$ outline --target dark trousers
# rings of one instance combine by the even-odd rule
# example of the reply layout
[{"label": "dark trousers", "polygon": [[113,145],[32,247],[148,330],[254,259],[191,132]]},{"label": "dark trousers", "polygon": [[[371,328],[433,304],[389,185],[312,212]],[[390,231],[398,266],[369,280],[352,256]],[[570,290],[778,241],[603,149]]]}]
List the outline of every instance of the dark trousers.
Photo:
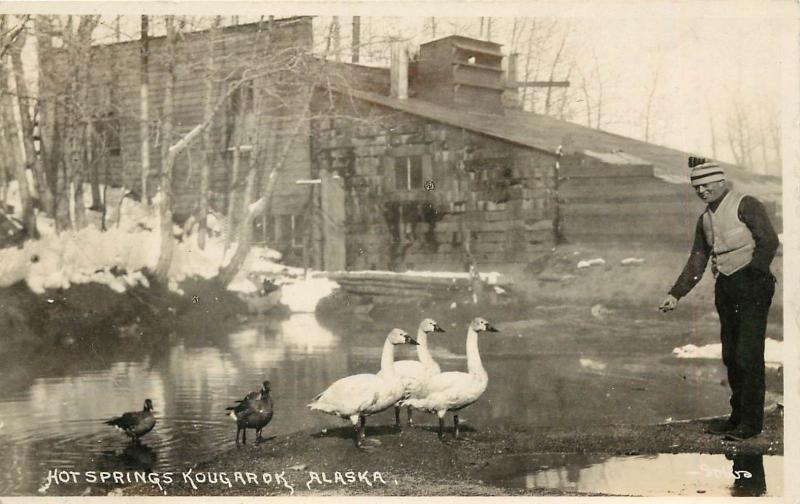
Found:
[{"label": "dark trousers", "polygon": [[715,287],[715,303],[720,319],[723,362],[727,368],[728,380],[732,393],[730,401],[732,411],[730,419],[732,423],[761,431],[763,427],[765,384],[765,372],[764,353],[767,318],[775,288],[775,277],[770,273],[763,273],[753,269],[748,266],[729,276],[718,274]]}]

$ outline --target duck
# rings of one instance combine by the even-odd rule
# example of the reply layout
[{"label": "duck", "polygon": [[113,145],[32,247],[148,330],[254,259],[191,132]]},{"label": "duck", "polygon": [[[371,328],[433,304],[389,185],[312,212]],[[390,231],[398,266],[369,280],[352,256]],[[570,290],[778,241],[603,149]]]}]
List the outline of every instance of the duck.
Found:
[{"label": "duck", "polygon": [[109,419],[103,423],[113,426],[122,431],[127,435],[134,440],[138,440],[153,429],[156,423],[151,399],[145,399],[143,409],[139,411],[126,412],[119,416]]},{"label": "duck", "polygon": [[248,428],[256,430],[256,443],[263,441],[262,430],[270,422],[273,417],[273,403],[270,396],[271,386],[271,381],[263,381],[261,390],[248,393],[242,400],[237,400],[235,406],[226,407],[226,410],[231,418],[236,421],[237,426],[236,439],[236,445],[239,445],[239,435],[242,434],[242,444],[246,444],[246,432]]},{"label": "duck", "polygon": [[[394,370],[401,377],[405,390],[404,399],[418,396],[425,380],[434,375],[441,373],[440,367],[433,358],[429,350],[427,342],[428,334],[435,332],[445,332],[436,321],[430,318],[424,318],[418,328],[416,340],[420,345],[416,345],[418,360],[402,360],[394,362]],[[395,426],[400,429],[400,400],[395,406]],[[413,427],[412,409],[407,407],[408,425]],[[383,371],[378,373],[379,377]]]},{"label": "duck", "polygon": [[[477,401],[485,391],[488,385],[488,375],[481,362],[478,345],[478,334],[485,332],[499,332],[487,320],[481,317],[475,317],[469,325],[466,338],[467,372],[445,372],[432,376],[425,382],[419,395],[403,401],[403,405],[417,409],[434,413],[438,416],[439,424],[438,436],[440,440],[444,441],[444,417],[448,411],[457,412]],[[459,439],[459,419],[458,414],[454,412],[454,438]]]},{"label": "duck", "polygon": [[404,395],[405,389],[401,380],[394,368],[394,346],[402,344],[420,345],[417,341],[410,337],[403,329],[395,328],[388,333],[384,343],[381,358],[380,374],[358,374],[339,379],[318,395],[306,406],[311,410],[333,415],[350,420],[355,430],[355,444],[357,448],[364,449],[363,443],[366,417],[383,411],[395,405]]}]

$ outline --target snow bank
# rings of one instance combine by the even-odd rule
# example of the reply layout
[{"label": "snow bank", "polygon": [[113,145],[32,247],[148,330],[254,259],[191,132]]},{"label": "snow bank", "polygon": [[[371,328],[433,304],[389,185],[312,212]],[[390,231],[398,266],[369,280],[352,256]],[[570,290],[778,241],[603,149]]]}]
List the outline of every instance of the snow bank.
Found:
[{"label": "snow bank", "polygon": [[313,313],[316,309],[318,302],[323,298],[329,295],[338,287],[337,283],[326,278],[308,278],[289,283],[283,285],[282,292],[281,303],[289,307],[292,312],[301,313]]},{"label": "snow bank", "polygon": [[[90,282],[101,283],[118,292],[139,284],[147,286],[147,280],[140,270],[156,268],[161,246],[160,221],[158,210],[159,197],[154,198],[153,205],[146,205],[129,198],[123,198],[124,190],[108,188],[107,197],[106,232],[100,231],[98,213],[87,211],[88,226],[78,231],[56,232],[53,220],[41,214],[37,215],[37,225],[41,238],[27,241],[22,248],[8,248],[0,250],[0,287],[7,287],[24,280],[33,292],[41,294],[47,289],[60,288],[67,289],[70,285]],[[197,245],[196,234],[190,234],[174,244],[173,258],[168,275],[170,289],[181,294],[178,284],[191,276],[209,279],[217,275],[221,267],[229,262],[235,248],[232,244],[226,250],[223,237],[216,231],[224,227],[219,218],[212,215],[209,227],[210,231],[204,250]],[[253,291],[257,288],[247,276],[269,274],[299,274],[297,270],[276,263],[281,257],[280,253],[265,247],[253,247],[230,290]],[[18,190],[12,186],[9,191],[11,203],[18,209]]]},{"label": "snow bank", "polygon": [[[721,343],[711,344],[698,347],[692,344],[674,348],[672,354],[678,358],[696,358],[721,359]],[[769,338],[767,338],[765,344],[765,361],[771,363],[782,364],[783,360],[783,342]]]}]

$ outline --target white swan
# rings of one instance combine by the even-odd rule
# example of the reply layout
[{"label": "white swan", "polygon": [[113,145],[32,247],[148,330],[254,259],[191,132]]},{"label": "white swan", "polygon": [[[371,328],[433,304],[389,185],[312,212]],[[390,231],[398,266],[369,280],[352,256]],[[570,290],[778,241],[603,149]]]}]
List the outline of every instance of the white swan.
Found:
[{"label": "white swan", "polygon": [[[434,375],[424,383],[420,396],[403,401],[404,405],[431,412],[436,413],[439,419],[438,439],[443,440],[444,418],[447,411],[457,411],[475,402],[484,392],[488,385],[488,375],[482,364],[478,347],[478,333],[486,331],[493,332],[498,332],[490,323],[481,317],[476,317],[469,325],[466,342],[466,348],[468,372],[447,372]],[[459,434],[458,415],[454,413],[454,436],[457,440]]]},{"label": "white swan", "polygon": [[355,444],[360,448],[367,416],[380,412],[390,407],[404,396],[404,388],[402,382],[394,369],[394,346],[400,344],[409,344],[418,345],[417,341],[412,338],[402,329],[395,328],[390,331],[383,346],[381,361],[381,375],[371,374],[361,374],[349,376],[336,381],[306,406],[310,409],[320,411],[350,420],[356,430]]},{"label": "white swan", "polygon": [[[394,370],[400,377],[405,389],[404,394],[404,399],[419,397],[424,382],[432,376],[441,373],[440,367],[434,360],[428,348],[427,335],[433,332],[445,332],[434,319],[424,318],[418,328],[416,341],[420,344],[417,347],[417,355],[419,360],[403,360],[394,362]],[[400,428],[400,403],[395,405],[395,425]],[[413,426],[412,410],[409,406],[407,412],[409,425]],[[379,376],[384,372],[380,371]]]}]

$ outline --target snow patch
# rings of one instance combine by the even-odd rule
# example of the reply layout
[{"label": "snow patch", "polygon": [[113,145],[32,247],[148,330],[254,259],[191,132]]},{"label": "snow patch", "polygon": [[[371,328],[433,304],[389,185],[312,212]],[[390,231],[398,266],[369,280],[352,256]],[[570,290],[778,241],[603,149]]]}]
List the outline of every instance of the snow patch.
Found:
[{"label": "snow patch", "polygon": [[[54,220],[41,213],[37,215],[37,225],[40,235],[39,239],[26,241],[22,247],[0,249],[0,287],[7,287],[23,280],[33,292],[40,294],[49,289],[67,289],[70,285],[93,282],[103,284],[120,293],[136,285],[150,286],[141,270],[156,270],[161,245],[159,205],[162,196],[157,193],[150,206],[132,199],[124,188],[108,188],[106,192],[107,210],[106,231],[101,231],[99,213],[87,211],[87,226],[77,231],[68,230],[56,233]],[[204,250],[197,245],[197,233],[183,233],[180,227],[174,226],[174,232],[183,234],[183,239],[174,243],[172,263],[168,272],[169,288],[183,295],[178,284],[189,277],[213,278],[231,257],[236,245],[232,243],[226,247],[224,237],[216,231],[226,226],[213,214],[208,217],[209,231]],[[281,254],[266,247],[253,247],[232,286],[249,293],[257,288],[250,282],[243,282],[249,276],[269,274],[300,276],[303,270],[278,264]],[[16,213],[20,211],[17,183],[11,182],[9,189],[10,201]],[[83,194],[91,194],[88,186]]]},{"label": "snow patch", "polygon": [[607,366],[605,363],[586,358],[580,358],[579,361],[580,365],[585,368],[594,371],[598,371],[605,370]]},{"label": "snow patch", "polygon": [[317,305],[321,299],[330,295],[338,287],[337,283],[326,278],[319,277],[302,279],[291,283],[287,283],[282,286],[282,290],[281,303],[289,307],[292,312],[301,313],[313,313],[316,309]]},{"label": "snow patch", "polygon": [[[693,344],[688,344],[684,346],[674,348],[672,354],[678,358],[693,358],[722,359],[721,343],[715,343],[702,346],[697,346]],[[768,337],[765,342],[765,362],[776,364],[782,364],[784,351],[783,346],[783,342]]]},{"label": "snow patch", "polygon": [[620,263],[623,265],[635,265],[644,263],[645,261],[643,258],[629,257],[621,260]]},{"label": "snow patch", "polygon": [[602,265],[607,264],[603,258],[594,258],[592,259],[579,261],[576,268],[580,269],[587,268],[596,265]]}]

